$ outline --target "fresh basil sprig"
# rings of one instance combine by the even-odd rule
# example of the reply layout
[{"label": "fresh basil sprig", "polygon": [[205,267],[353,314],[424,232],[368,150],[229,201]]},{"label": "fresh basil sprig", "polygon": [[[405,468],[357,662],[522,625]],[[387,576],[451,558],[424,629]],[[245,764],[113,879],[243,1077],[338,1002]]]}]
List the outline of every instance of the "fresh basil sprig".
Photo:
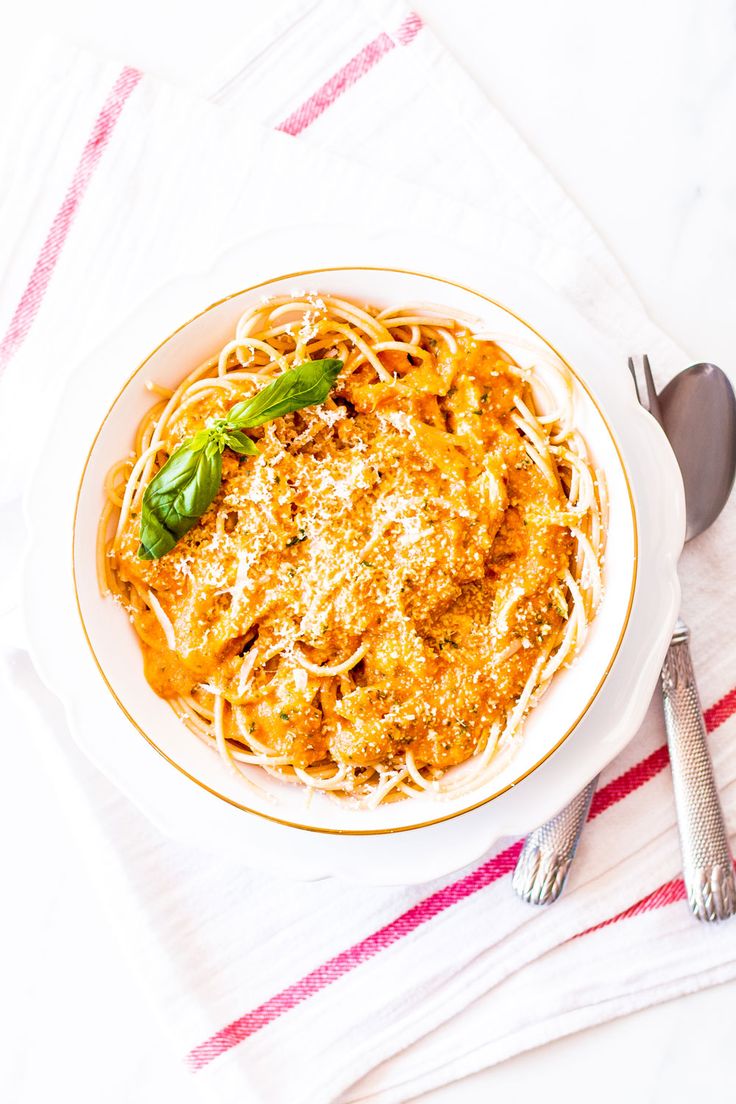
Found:
[{"label": "fresh basil sprig", "polygon": [[142,503],[139,558],[150,560],[161,558],[196,524],[211,504],[220,488],[222,476],[222,456],[225,446],[244,456],[258,454],[257,446],[242,430],[256,427],[292,412],[323,402],[330,392],[343,365],[341,360],[331,358],[306,362],[285,372],[249,399],[234,405],[224,419],[219,419],[180,444],[150,482],[144,494]]}]

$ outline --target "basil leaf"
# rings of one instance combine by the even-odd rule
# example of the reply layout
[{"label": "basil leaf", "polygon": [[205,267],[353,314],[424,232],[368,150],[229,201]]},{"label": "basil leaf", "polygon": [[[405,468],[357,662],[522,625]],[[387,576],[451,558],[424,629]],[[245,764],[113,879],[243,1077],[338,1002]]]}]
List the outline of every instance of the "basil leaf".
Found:
[{"label": "basil leaf", "polygon": [[228,447],[235,452],[241,455],[257,455],[259,451],[254,442],[244,433],[240,430],[234,429],[225,433],[225,442]]},{"label": "basil leaf", "polygon": [[264,387],[251,398],[233,406],[226,417],[230,425],[235,428],[252,428],[300,409],[321,403],[326,399],[343,365],[342,360],[331,358],[306,362],[288,370]]},{"label": "basil leaf", "polygon": [[148,560],[157,559],[169,552],[183,535],[196,524],[211,504],[220,487],[222,475],[222,445],[205,430],[180,445],[150,482],[143,496],[141,519],[141,544],[138,551],[139,558]]}]

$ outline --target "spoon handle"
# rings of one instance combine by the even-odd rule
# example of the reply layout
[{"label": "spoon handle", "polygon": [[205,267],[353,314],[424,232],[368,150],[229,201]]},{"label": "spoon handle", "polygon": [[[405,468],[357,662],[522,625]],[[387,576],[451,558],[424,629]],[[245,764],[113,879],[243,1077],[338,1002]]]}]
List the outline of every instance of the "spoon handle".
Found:
[{"label": "spoon handle", "polygon": [[706,731],[690,655],[688,627],[678,620],[662,671],[662,688],[665,725],[668,742],[683,863],[683,875],[691,910],[698,919],[709,921],[723,920],[736,914],[736,887],[733,864],[706,739]]},{"label": "spoon handle", "polygon": [[558,897],[564,886],[590,807],[598,780],[597,776],[581,791],[555,816],[530,833],[526,840],[519,856],[512,880],[512,886],[517,895],[528,903],[540,905],[552,904]]}]

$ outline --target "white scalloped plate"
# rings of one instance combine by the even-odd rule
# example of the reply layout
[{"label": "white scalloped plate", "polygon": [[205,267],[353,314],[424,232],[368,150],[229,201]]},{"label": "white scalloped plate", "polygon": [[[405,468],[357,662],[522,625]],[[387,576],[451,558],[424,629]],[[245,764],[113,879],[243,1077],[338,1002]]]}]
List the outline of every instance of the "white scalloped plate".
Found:
[{"label": "white scalloped plate", "polygon": [[[233,848],[249,863],[308,878],[334,873],[375,882],[422,881],[460,867],[485,851],[499,836],[522,833],[556,810],[626,745],[644,717],[680,601],[675,567],[684,532],[684,505],[679,471],[661,431],[637,404],[627,374],[605,343],[571,310],[534,279],[439,243],[393,241],[385,234],[338,248],[323,245],[347,237],[320,229],[270,235],[228,255],[211,272],[168,286],[106,343],[104,385],[96,356],[73,375],[56,424],[64,426],[64,447],[51,434],[27,498],[30,538],[26,566],[25,609],[34,659],[45,681],[64,701],[72,730],[81,747],[165,832],[203,844]],[[431,300],[480,317],[523,357],[523,344],[540,340],[517,319],[482,297],[507,304],[558,349],[596,399],[594,403],[581,387],[578,413],[594,452],[606,471],[612,492],[606,598],[582,654],[533,711],[519,753],[486,790],[455,803],[407,802],[366,813],[342,808],[325,797],[306,805],[298,786],[267,787],[262,797],[228,775],[215,755],[192,738],[144,683],[136,643],[119,610],[97,598],[92,535],[100,504],[100,481],[109,461],[125,451],[145,400],[139,379],[124,388],[93,447],[79,499],[75,564],[81,609],[94,660],[79,621],[69,556],[48,557],[48,532],[59,533],[68,549],[78,485],[95,433],[129,374],[173,328],[239,287],[261,282],[279,269],[302,274],[222,304],[165,341],[141,373],[167,383],[219,346],[248,297],[285,289],[329,289],[377,301]],[[415,274],[427,270],[427,250],[442,281]],[[306,825],[318,831],[301,831],[263,817]],[[44,477],[54,456],[54,488]],[[387,832],[359,836],[324,834],[328,832]],[[169,758],[157,756],[136,727]],[[575,731],[539,766],[570,729]],[[450,817],[410,831],[411,825]],[[118,699],[101,679],[98,664]],[[43,533],[33,522],[43,516]]]}]

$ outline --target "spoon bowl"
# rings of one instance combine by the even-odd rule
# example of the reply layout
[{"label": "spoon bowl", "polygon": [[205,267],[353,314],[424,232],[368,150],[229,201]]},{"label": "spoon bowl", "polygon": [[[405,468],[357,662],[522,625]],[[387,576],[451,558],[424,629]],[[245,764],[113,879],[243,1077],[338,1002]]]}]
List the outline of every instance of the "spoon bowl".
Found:
[{"label": "spoon bowl", "polygon": [[[659,395],[659,402],[662,424],[679,464],[685,489],[687,526],[686,541],[701,533],[715,521],[729,497],[736,474],[736,397],[729,379],[721,369],[711,363],[699,363],[689,367],[671,380]],[[708,427],[706,432],[694,433],[694,427]]]}]

